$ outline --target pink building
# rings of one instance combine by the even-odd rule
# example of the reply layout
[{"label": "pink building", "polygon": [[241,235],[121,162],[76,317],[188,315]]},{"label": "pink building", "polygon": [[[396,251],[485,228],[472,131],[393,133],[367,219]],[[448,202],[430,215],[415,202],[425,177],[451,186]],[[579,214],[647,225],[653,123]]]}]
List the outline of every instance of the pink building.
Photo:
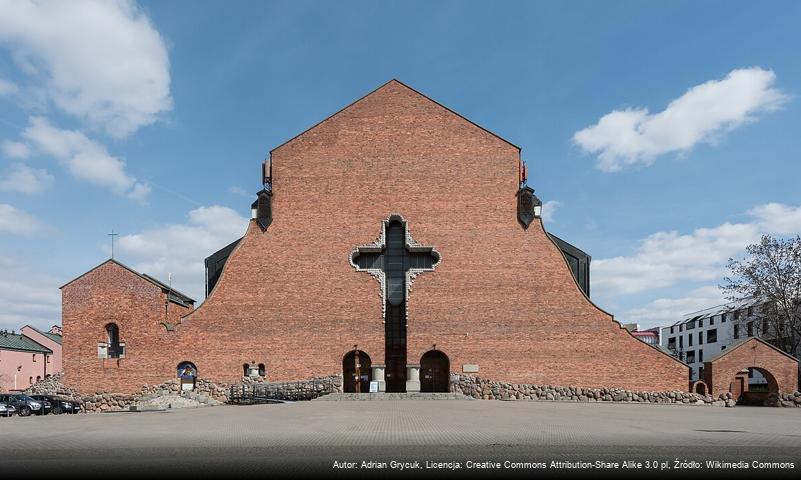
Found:
[{"label": "pink building", "polygon": [[40,380],[62,371],[61,341],[60,327],[54,327],[48,332],[43,332],[31,326],[25,326],[20,333],[0,331],[0,391],[21,391]]}]

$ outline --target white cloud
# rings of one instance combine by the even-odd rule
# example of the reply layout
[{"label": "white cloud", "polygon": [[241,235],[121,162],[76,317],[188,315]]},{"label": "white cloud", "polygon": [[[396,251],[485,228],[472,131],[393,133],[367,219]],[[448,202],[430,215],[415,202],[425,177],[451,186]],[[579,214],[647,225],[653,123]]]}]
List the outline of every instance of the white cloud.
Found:
[{"label": "white cloud", "polygon": [[6,257],[0,257],[0,328],[19,331],[22,326],[29,324],[41,329],[49,329],[50,326],[61,323],[61,296],[58,288],[62,282],[50,275],[35,271],[13,259]]},{"label": "white cloud", "polygon": [[642,328],[646,329],[654,326],[674,323],[682,318],[686,314],[725,303],[725,299],[719,288],[715,286],[705,286],[690,291],[686,296],[675,298],[658,298],[640,307],[627,310],[620,315],[628,323],[639,323]]},{"label": "white cloud", "polygon": [[745,213],[752,220],[744,223],[727,223],[711,228],[700,228],[688,234],[681,234],[675,231],[655,233],[644,239],[634,255],[593,260],[593,291],[605,295],[631,294],[671,286],[683,281],[708,281],[721,279],[724,273],[727,260],[742,253],[747,245],[757,242],[762,234],[785,235],[801,234],[801,206],[794,207],[776,203],[770,203],[750,209]]},{"label": "white cloud", "polygon": [[173,286],[199,301],[204,298],[205,273],[204,258],[243,235],[249,220],[228,207],[216,206],[200,207],[189,212],[187,223],[172,224],[145,230],[140,233],[121,236],[115,248],[115,255],[123,262],[130,262],[131,266],[141,272],[149,274],[166,281],[168,273],[172,274]]},{"label": "white cloud", "polygon": [[793,235],[801,233],[801,207],[792,207],[777,203],[770,203],[748,210],[747,214],[752,217],[762,230],[775,233],[781,235]]},{"label": "white cloud", "polygon": [[0,204],[0,232],[9,233],[19,235],[30,235],[43,229],[45,226],[31,215],[8,204]]},{"label": "white cloud", "polygon": [[23,131],[22,136],[36,149],[59,160],[75,178],[99,186],[108,188],[119,195],[126,195],[142,203],[150,191],[150,187],[140,182],[126,172],[124,161],[109,154],[104,146],[90,139],[78,131],[60,129],[49,124],[47,120],[41,117],[30,117],[30,126]]},{"label": "white cloud", "polygon": [[18,91],[18,87],[13,83],[5,79],[0,78],[0,95],[7,95],[15,93]]},{"label": "white cloud", "polygon": [[667,287],[682,281],[708,281],[720,278],[728,258],[743,250],[747,245],[759,240],[759,229],[754,224],[734,224],[727,223],[713,228],[700,228],[689,234],[680,234],[676,231],[655,233],[643,240],[635,255],[593,260],[593,291],[602,294],[631,294],[653,289]]},{"label": "white cloud", "polygon": [[57,0],[0,0],[0,38],[10,50],[16,63],[31,82],[31,88],[62,110],[116,137],[125,137],[143,126],[154,123],[160,114],[171,109],[169,61],[165,43],[149,19],[133,1],[107,1],[79,0],[66,2]]},{"label": "white cloud", "polygon": [[574,133],[573,141],[587,152],[598,155],[598,169],[612,173],[628,166],[651,164],[657,156],[667,153],[688,151],[701,142],[713,142],[726,132],[755,119],[758,114],[775,110],[790,98],[774,86],[776,76],[773,71],[754,67],[732,70],[723,80],[714,80],[692,87],[680,97],[672,101],[665,110],[652,114],[645,108],[631,108],[623,110],[615,110],[603,116],[596,124]]},{"label": "white cloud", "polygon": [[24,159],[30,156],[31,152],[29,146],[24,143],[15,141],[5,140],[2,144],[2,148],[3,152],[7,157],[17,159]]},{"label": "white cloud", "polygon": [[43,169],[34,169],[24,164],[17,163],[13,165],[8,175],[0,179],[0,191],[12,191],[19,192],[31,195],[39,193],[49,188],[53,183],[53,176]]},{"label": "white cloud", "polygon": [[558,208],[562,206],[562,202],[555,200],[551,200],[546,202],[542,206],[541,217],[544,222],[551,222],[554,220],[554,216]]}]

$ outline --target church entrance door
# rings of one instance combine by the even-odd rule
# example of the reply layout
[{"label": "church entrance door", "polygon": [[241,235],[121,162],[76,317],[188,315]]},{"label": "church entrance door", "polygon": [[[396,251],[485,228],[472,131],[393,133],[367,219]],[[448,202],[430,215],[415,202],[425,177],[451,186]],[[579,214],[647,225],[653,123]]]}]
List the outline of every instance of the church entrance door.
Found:
[{"label": "church entrance door", "polygon": [[354,350],[345,355],[343,359],[343,391],[346,393],[368,393],[370,382],[372,379],[371,358],[366,353],[358,350]]},{"label": "church entrance door", "polygon": [[438,350],[431,350],[422,356],[420,366],[420,388],[421,392],[449,392],[449,360],[445,354]]}]

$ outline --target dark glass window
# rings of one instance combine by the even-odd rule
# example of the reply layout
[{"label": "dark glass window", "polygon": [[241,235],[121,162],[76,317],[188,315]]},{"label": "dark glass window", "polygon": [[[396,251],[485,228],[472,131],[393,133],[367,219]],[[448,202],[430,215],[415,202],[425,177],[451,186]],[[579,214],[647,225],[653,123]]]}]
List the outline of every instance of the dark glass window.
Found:
[{"label": "dark glass window", "polygon": [[703,338],[703,332],[698,332],[698,345],[702,345],[704,343]]},{"label": "dark glass window", "polygon": [[733,328],[733,338],[735,339],[739,339],[739,325],[734,325]]},{"label": "dark glass window", "polygon": [[712,343],[717,342],[717,329],[711,329],[707,331],[707,343]]}]

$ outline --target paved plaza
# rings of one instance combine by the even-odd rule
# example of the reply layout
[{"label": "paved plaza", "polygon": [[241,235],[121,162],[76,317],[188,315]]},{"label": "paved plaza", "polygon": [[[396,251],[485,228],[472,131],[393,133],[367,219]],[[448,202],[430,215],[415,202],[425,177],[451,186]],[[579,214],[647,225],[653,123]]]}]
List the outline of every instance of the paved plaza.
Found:
[{"label": "paved plaza", "polygon": [[[706,467],[706,460],[748,463],[749,470],[732,469],[732,473],[753,473],[753,467],[772,466],[771,475],[797,475],[801,456],[801,409],[741,407],[731,408],[628,404],[589,404],[532,402],[403,400],[387,401],[298,402],[292,404],[212,407],[149,412],[0,418],[2,445],[0,472],[84,472],[88,470],[147,473],[174,471],[178,473],[223,471],[260,475],[265,469],[319,471],[347,475],[378,472],[361,468],[363,460],[380,469],[387,462],[384,472],[393,471],[391,461],[407,462],[407,468],[418,462],[420,467],[403,473],[492,473],[496,463],[510,462],[504,473],[528,473],[540,462],[573,462],[609,467],[605,462],[656,461],[675,472],[676,459],[686,467]],[[795,468],[779,467],[780,462],[791,462]]]}]

